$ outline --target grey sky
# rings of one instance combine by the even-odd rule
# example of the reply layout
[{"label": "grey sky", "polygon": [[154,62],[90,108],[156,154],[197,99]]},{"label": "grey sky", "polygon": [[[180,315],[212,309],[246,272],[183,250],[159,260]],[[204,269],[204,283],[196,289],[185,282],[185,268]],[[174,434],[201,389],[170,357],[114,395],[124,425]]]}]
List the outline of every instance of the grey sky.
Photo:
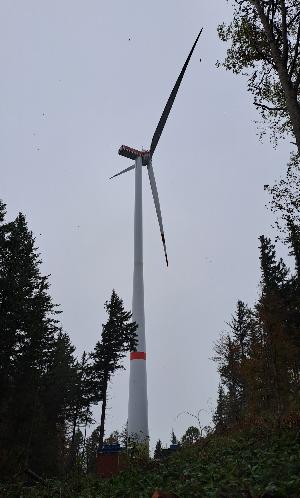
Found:
[{"label": "grey sky", "polygon": [[[0,130],[1,196],[8,206],[8,219],[23,211],[37,240],[43,260],[43,271],[51,274],[51,293],[63,310],[62,323],[80,353],[85,349],[89,352],[99,338],[102,322],[106,320],[103,305],[114,287],[130,309],[132,289],[134,174],[130,173],[112,181],[108,177],[131,164],[116,154],[120,144],[147,148],[171,88],[201,26],[204,30],[187,72],[154,158],[154,165],[163,215],[170,265],[166,268],[153,204],[147,179],[144,174],[144,261],[149,413],[150,434],[154,442],[159,436],[166,444],[172,427],[179,436],[194,420],[179,413],[185,410],[195,413],[203,407],[202,422],[210,420],[210,403],[214,406],[218,381],[216,366],[211,362],[213,344],[228,321],[238,298],[252,304],[257,294],[259,276],[258,235],[270,233],[271,217],[264,207],[267,200],[263,185],[274,181],[285,168],[288,156],[288,144],[275,151],[268,142],[259,143],[253,121],[258,118],[246,89],[246,81],[215,67],[216,60],[222,58],[225,48],[216,36],[217,23],[230,18],[231,7],[225,0],[151,0],[104,1],[98,0],[2,0],[0,8],[0,31],[1,97]],[[112,387],[107,430],[119,429],[127,419],[128,375],[128,371],[117,376]]]}]

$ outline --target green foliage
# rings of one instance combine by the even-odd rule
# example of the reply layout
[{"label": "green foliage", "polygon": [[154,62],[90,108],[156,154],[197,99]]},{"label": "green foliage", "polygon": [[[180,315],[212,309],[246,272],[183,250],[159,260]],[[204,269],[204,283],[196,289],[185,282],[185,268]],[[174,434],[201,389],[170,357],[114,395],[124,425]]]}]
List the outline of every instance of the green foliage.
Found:
[{"label": "green foliage", "polygon": [[25,466],[33,466],[36,472],[55,472],[59,474],[64,464],[65,432],[74,364],[73,348],[67,335],[62,332],[57,320],[58,311],[49,294],[49,286],[48,277],[41,275],[40,268],[41,260],[36,248],[33,236],[29,230],[24,216],[20,213],[13,222],[4,223],[5,207],[1,202],[0,207],[0,350],[0,389],[1,393],[0,406],[0,466],[2,475],[9,475],[11,471],[17,472]]},{"label": "green foliage", "polygon": [[[173,456],[162,462],[132,463],[128,470],[109,480],[101,480],[94,477],[75,476],[66,482],[49,481],[45,487],[40,486],[23,494],[24,498],[58,498],[62,496],[66,498],[150,498],[156,488],[175,493],[182,498],[234,498],[267,496],[281,498],[298,498],[300,486],[300,442],[297,432],[290,430],[275,432],[257,429],[245,432],[239,432],[221,436],[212,435],[197,444],[178,450]],[[19,496],[20,488],[15,490],[2,488],[5,497],[10,498]]]},{"label": "green foliage", "polygon": [[182,437],[181,442],[182,445],[185,446],[191,445],[199,441],[201,436],[200,431],[197,427],[193,426],[190,426]]},{"label": "green foliage", "polygon": [[94,429],[90,436],[87,438],[85,451],[86,457],[86,470],[88,474],[92,474],[96,472],[96,461],[97,449],[99,444],[100,430],[100,426],[99,426],[95,429]]},{"label": "green foliage", "polygon": [[127,448],[128,442],[128,420],[127,420],[120,433],[120,438],[119,436],[121,446],[124,448]]},{"label": "green foliage", "polygon": [[119,431],[115,430],[106,438],[105,437],[104,443],[107,444],[111,445],[112,444],[119,444],[120,442],[120,435]]},{"label": "green foliage", "polygon": [[299,46],[300,38],[300,23],[299,4],[298,0],[283,0],[279,2],[275,0],[232,0],[233,10],[233,20],[227,25],[222,23],[217,30],[221,40],[230,44],[227,53],[223,66],[237,74],[242,73],[248,77],[248,90],[254,95],[254,104],[260,112],[267,125],[271,130],[276,143],[278,136],[283,136],[289,133],[293,133],[296,139],[298,149],[300,153],[300,108],[299,104],[300,68]]},{"label": "green foliage", "polygon": [[156,444],[154,452],[154,459],[160,459],[162,455],[162,444],[160,439],[159,439]]},{"label": "green foliage", "polygon": [[178,440],[175,434],[173,429],[172,429],[170,441],[172,445],[178,444]]},{"label": "green foliage", "polygon": [[[284,425],[290,414],[300,413],[299,389],[300,355],[299,325],[300,321],[299,309],[300,299],[300,290],[297,266],[296,262],[296,275],[291,274],[282,259],[277,259],[275,246],[268,237],[260,236],[261,289],[261,296],[252,311],[244,303],[238,301],[236,310],[229,325],[229,333],[222,335],[215,347],[216,355],[214,359],[218,364],[218,369],[221,379],[221,384],[219,388],[217,407],[214,416],[215,425],[218,430],[242,424],[250,425],[263,420],[266,425]],[[297,243],[294,239],[294,255],[297,263]],[[296,240],[298,227],[294,225]]]},{"label": "green foliage", "polygon": [[298,281],[300,278],[300,196],[300,166],[299,157],[293,156],[288,164],[286,175],[276,182],[273,186],[268,188],[271,198],[269,204],[271,210],[275,216],[275,225],[278,231],[277,240],[282,240],[283,243],[288,245],[290,252],[290,256],[295,257],[295,264]]},{"label": "green foliage", "polygon": [[124,369],[122,362],[127,352],[136,350],[138,340],[136,332],[138,325],[130,320],[133,318],[131,312],[125,311],[122,300],[113,289],[110,301],[105,302],[105,309],[108,315],[108,319],[106,323],[102,325],[102,332],[101,341],[97,342],[93,352],[90,355],[92,362],[90,369],[91,378],[94,388],[94,402],[102,401],[102,405],[99,440],[99,446],[101,449],[104,438],[104,429],[106,410],[108,384],[111,378],[117,370]]},{"label": "green foliage", "polygon": [[[107,384],[116,370],[123,368],[122,361],[127,351],[136,349],[136,332],[137,324],[131,322],[131,313],[124,310],[122,301],[113,290],[110,302],[104,304],[109,317],[102,331],[102,340],[96,344],[95,351],[89,356],[84,352],[79,362],[74,355],[75,350],[67,334],[63,332],[57,319],[58,309],[50,297],[48,276],[42,276],[40,270],[41,260],[32,234],[29,230],[24,216],[20,213],[14,221],[5,223],[6,205],[0,200],[0,393],[0,474],[8,479],[28,468],[41,475],[55,476],[94,470],[96,453],[95,436],[99,437],[99,430],[94,431],[87,443],[81,429],[92,423],[91,404],[102,399],[102,412],[105,412],[105,405]],[[102,416],[101,423],[104,431],[104,420]]]},{"label": "green foliage", "polygon": [[123,302],[113,289],[110,301],[105,302],[105,309],[108,315],[108,319],[106,323],[102,325],[102,330],[101,341],[98,341],[93,351],[90,355],[93,363],[91,370],[93,379],[98,388],[97,393],[95,397],[96,401],[102,401],[106,383],[110,381],[112,375],[119,369],[124,369],[122,362],[128,352],[136,350],[137,340],[136,331],[138,327],[136,323],[131,321],[132,313],[124,310]]}]

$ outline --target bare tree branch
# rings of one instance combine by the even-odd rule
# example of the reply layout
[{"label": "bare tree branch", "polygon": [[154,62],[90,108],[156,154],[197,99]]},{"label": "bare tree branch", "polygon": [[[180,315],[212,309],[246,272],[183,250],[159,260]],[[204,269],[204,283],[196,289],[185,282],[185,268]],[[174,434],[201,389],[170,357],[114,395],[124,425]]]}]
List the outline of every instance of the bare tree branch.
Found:
[{"label": "bare tree branch", "polygon": [[300,18],[300,9],[299,12],[296,13],[296,14],[290,21],[287,25],[288,30],[290,27],[295,21],[299,16]]},{"label": "bare tree branch", "polygon": [[259,103],[255,101],[252,103],[256,106],[261,108],[265,110],[277,112],[280,111],[287,111],[286,107],[270,107],[264,104]]}]

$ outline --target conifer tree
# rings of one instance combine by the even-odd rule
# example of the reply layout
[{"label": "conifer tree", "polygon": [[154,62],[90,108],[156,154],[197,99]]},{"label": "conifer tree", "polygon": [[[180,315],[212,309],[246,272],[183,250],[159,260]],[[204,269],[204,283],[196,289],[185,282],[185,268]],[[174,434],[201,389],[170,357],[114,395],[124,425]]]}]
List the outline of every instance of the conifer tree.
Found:
[{"label": "conifer tree", "polygon": [[55,337],[59,330],[55,316],[57,311],[48,293],[48,279],[40,274],[40,261],[39,256],[34,246],[34,238],[29,230],[24,216],[20,213],[14,222],[8,224],[5,228],[5,239],[1,249],[1,269],[0,312],[1,318],[0,333],[1,350],[3,357],[1,377],[6,391],[5,406],[7,425],[3,434],[7,444],[10,448],[14,447],[13,441],[18,443],[15,451],[24,457],[26,452],[28,457],[28,440],[30,436],[41,387],[41,381],[49,366],[50,359],[55,346]]},{"label": "conifer tree", "polygon": [[76,432],[80,425],[85,426],[85,427],[93,421],[91,407],[96,394],[95,390],[95,386],[91,378],[91,369],[88,356],[84,350],[81,358],[81,362],[77,361],[74,366],[72,381],[71,396],[69,408],[68,419],[70,422],[72,434],[70,444],[70,451],[69,466],[72,467],[75,456],[74,447]]},{"label": "conifer tree", "polygon": [[263,350],[264,356],[264,377],[263,381],[264,391],[264,397],[268,401],[269,411],[275,413],[277,422],[280,423],[282,417],[287,408],[286,403],[288,400],[290,388],[290,364],[294,356],[294,352],[287,327],[287,313],[286,302],[287,290],[289,285],[287,281],[288,270],[281,258],[277,262],[275,248],[268,238],[261,236],[260,256],[262,276],[261,282],[262,290],[262,294],[257,307],[258,312],[262,325],[264,346]]},{"label": "conifer tree", "polygon": [[272,244],[270,239],[264,236],[260,236],[260,258],[262,277],[261,281],[262,287],[262,292],[265,293],[280,290],[278,289],[282,288],[286,280],[288,274],[288,270],[281,257],[278,262],[276,258],[276,253],[274,244]]},{"label": "conifer tree", "polygon": [[247,355],[248,346],[250,335],[253,325],[254,320],[253,313],[247,305],[242,301],[238,300],[235,313],[232,317],[232,321],[228,324],[231,330],[232,335],[236,343],[238,343],[240,347],[240,360],[244,359]]},{"label": "conifer tree", "polygon": [[244,384],[241,375],[241,353],[240,344],[228,334],[222,336],[216,344],[215,349],[217,355],[214,359],[218,364],[218,370],[220,374],[222,385],[226,387],[227,411],[227,421],[229,424],[233,424],[237,423],[241,416],[243,405]]},{"label": "conifer tree", "polygon": [[172,428],[171,437],[171,443],[172,445],[176,445],[178,444],[178,440],[175,434],[173,429]]},{"label": "conifer tree", "polygon": [[154,452],[154,459],[155,459],[159,460],[162,456],[162,444],[160,439],[158,439],[158,442],[157,440]]},{"label": "conifer tree", "polygon": [[257,329],[257,318],[254,313],[246,304],[239,300],[231,320],[227,325],[229,326],[229,333],[222,335],[215,345],[215,349],[216,355],[214,359],[218,364],[218,369],[221,379],[220,387],[219,385],[217,407],[214,416],[214,424],[220,429],[234,425],[250,415],[249,410],[249,403],[253,396],[252,387],[254,379],[248,374],[251,369],[251,354],[256,347]]},{"label": "conifer tree", "polygon": [[87,438],[85,451],[86,457],[86,466],[87,472],[88,474],[92,474],[96,472],[96,460],[97,450],[99,445],[100,427],[99,425],[97,428],[92,431],[91,435]]},{"label": "conifer tree", "polygon": [[217,405],[213,417],[213,422],[217,430],[221,431],[225,429],[227,426],[228,419],[226,407],[226,395],[223,387],[222,384],[219,384],[218,391]]},{"label": "conifer tree", "polygon": [[37,472],[60,472],[63,467],[64,460],[67,408],[70,401],[71,372],[74,364],[73,349],[67,336],[63,334],[57,320],[58,311],[49,294],[49,286],[48,277],[41,274],[40,269],[41,260],[36,248],[34,238],[28,227],[24,216],[20,213],[13,222],[4,223],[5,206],[0,202],[0,384],[0,445],[3,458],[0,463],[2,474],[9,474],[13,469],[31,466]]},{"label": "conifer tree", "polygon": [[[73,415],[72,407],[73,403],[74,384],[76,379],[76,360],[74,356],[75,349],[70,340],[69,336],[60,330],[55,341],[55,345],[47,371],[43,378],[40,390],[40,395],[44,410],[47,427],[47,431],[44,436],[43,441],[43,449],[47,466],[47,472],[56,474],[64,469],[65,462],[67,458],[67,429]],[[36,446],[40,443],[36,440]],[[39,438],[39,433],[35,435]]]},{"label": "conifer tree", "polygon": [[132,314],[124,310],[123,302],[113,289],[110,301],[105,302],[105,309],[108,315],[108,319],[106,323],[102,325],[102,332],[101,341],[98,341],[93,352],[91,354],[92,364],[91,371],[96,393],[95,397],[95,401],[102,401],[99,441],[99,448],[103,446],[105,420],[107,400],[107,391],[109,382],[116,371],[120,369],[124,369],[122,362],[127,352],[135,350],[137,343],[137,337],[135,332],[137,328],[136,322],[131,322]]}]

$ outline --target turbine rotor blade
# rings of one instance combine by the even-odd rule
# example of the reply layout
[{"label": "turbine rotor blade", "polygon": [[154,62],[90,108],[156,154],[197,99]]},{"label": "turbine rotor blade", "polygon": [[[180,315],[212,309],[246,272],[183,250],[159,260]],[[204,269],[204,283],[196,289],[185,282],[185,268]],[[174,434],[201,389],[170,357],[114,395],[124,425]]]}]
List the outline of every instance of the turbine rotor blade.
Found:
[{"label": "turbine rotor blade", "polygon": [[135,164],[125,169],[109,178],[110,179],[114,178],[133,169],[135,168]]},{"label": "turbine rotor blade", "polygon": [[166,262],[166,263],[168,267],[168,259],[165,239],[163,225],[161,212],[159,198],[153,169],[152,165],[152,161],[150,160],[149,164],[147,166],[148,174],[153,198],[157,216],[158,221],[163,245]]},{"label": "turbine rotor blade", "polygon": [[199,33],[186,60],[179,75],[166,104],[158,124],[153,136],[150,148],[150,156],[152,157],[157,145],[165,125],[174,102],[179,88],[185,72],[197,43],[200,36],[202,32],[203,28],[202,28]]}]

